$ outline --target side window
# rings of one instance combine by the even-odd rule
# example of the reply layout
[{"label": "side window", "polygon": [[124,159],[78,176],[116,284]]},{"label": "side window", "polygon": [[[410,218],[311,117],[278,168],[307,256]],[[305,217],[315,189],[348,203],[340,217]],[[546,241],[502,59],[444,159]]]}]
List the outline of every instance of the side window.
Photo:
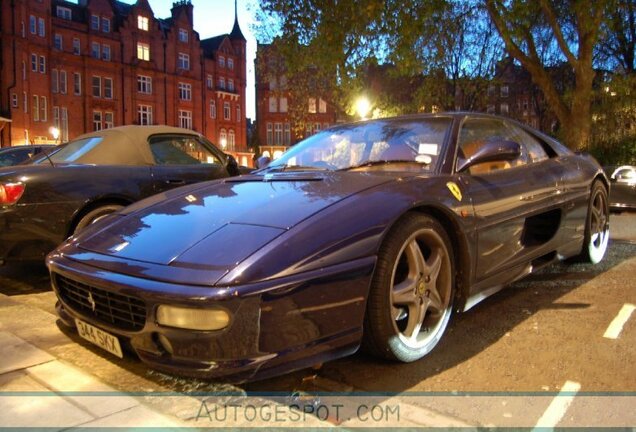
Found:
[{"label": "side window", "polygon": [[[485,119],[467,118],[463,124],[459,136],[459,152],[458,156],[464,158],[469,158],[485,145],[490,142],[501,140],[518,141],[511,132],[504,122],[497,119]],[[496,171],[507,169],[527,163],[527,156],[522,149],[522,155],[515,161],[487,162],[472,166],[468,171],[472,174],[485,174]]]},{"label": "side window", "polygon": [[201,143],[196,137],[188,136],[165,135],[161,136],[150,137],[150,148],[157,165],[186,165],[209,164],[221,164],[220,159]]},{"label": "side window", "polygon": [[542,145],[538,140],[522,129],[511,125],[509,127],[512,133],[511,140],[520,143],[522,146],[522,152],[527,155],[527,162],[532,163],[539,162],[549,158],[549,157]]}]

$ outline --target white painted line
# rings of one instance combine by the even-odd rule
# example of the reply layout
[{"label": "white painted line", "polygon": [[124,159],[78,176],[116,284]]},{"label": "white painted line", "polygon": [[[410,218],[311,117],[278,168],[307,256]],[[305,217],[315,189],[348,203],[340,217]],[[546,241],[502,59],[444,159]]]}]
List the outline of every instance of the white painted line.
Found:
[{"label": "white painted line", "polygon": [[552,401],[540,419],[538,420],[534,431],[541,430],[545,432],[545,428],[554,428],[561,420],[574,399],[576,394],[580,389],[581,385],[579,383],[571,381],[566,381],[559,393]]},{"label": "white painted line", "polygon": [[632,313],[636,310],[636,306],[629,304],[625,304],[621,309],[618,314],[610,324],[606,331],[604,335],[605,338],[614,339],[618,338],[625,324],[629,319]]}]

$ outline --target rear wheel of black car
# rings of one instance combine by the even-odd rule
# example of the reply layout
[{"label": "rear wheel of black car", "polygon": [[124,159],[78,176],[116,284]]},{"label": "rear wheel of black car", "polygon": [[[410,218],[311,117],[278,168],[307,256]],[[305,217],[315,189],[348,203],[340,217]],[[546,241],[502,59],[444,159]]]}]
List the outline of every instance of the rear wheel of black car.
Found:
[{"label": "rear wheel of black car", "polygon": [[599,263],[605,255],[608,247],[609,237],[609,210],[607,189],[600,181],[596,181],[592,186],[585,229],[583,250],[580,256],[581,260],[595,264]]},{"label": "rear wheel of black car", "polygon": [[122,205],[112,204],[106,204],[93,209],[86,213],[77,223],[73,232],[75,234],[79,232],[86,227],[98,221],[109,214],[120,210],[124,207]]},{"label": "rear wheel of black car", "polygon": [[417,360],[429,353],[439,342],[449,322],[454,292],[454,263],[451,243],[446,232],[439,222],[429,216],[421,214],[407,214],[390,232],[381,247],[367,305],[363,345],[371,353],[388,359],[409,362]]}]

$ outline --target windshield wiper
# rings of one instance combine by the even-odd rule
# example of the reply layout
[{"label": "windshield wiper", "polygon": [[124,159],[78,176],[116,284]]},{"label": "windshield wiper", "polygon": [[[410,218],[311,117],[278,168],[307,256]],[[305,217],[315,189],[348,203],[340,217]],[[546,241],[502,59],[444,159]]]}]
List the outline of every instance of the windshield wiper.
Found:
[{"label": "windshield wiper", "polygon": [[367,160],[356,165],[345,168],[340,169],[337,171],[345,171],[360,168],[376,166],[380,165],[397,164],[417,164],[427,166],[431,164],[422,161],[410,160]]}]

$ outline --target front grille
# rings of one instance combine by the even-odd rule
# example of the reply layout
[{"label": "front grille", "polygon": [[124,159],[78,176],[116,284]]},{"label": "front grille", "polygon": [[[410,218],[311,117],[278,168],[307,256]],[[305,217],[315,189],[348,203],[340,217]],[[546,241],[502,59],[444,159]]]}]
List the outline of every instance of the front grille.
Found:
[{"label": "front grille", "polygon": [[85,315],[90,316],[103,323],[127,331],[138,331],[144,327],[146,319],[146,309],[145,304],[141,299],[111,292],[92,286],[72,280],[57,274],[55,277],[60,296],[63,302],[72,309]]}]

